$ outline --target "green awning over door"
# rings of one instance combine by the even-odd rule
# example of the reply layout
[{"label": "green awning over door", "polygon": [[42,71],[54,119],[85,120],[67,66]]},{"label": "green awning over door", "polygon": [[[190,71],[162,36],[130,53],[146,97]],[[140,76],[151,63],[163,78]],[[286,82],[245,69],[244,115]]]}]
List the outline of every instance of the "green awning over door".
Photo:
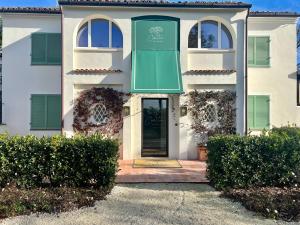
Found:
[{"label": "green awning over door", "polygon": [[176,18],[157,16],[146,16],[144,17],[133,18],[132,23],[132,32],[133,36],[132,41],[132,70],[131,93],[183,93],[180,64],[179,43],[179,20]]}]

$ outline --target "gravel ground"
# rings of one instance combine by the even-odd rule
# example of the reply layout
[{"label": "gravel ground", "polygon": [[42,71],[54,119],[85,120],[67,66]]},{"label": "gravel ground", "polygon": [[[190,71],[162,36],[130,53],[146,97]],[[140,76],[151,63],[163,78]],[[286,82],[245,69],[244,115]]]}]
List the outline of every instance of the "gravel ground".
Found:
[{"label": "gravel ground", "polygon": [[117,185],[113,190],[106,201],[98,201],[95,206],[57,215],[51,215],[47,214],[16,217],[2,221],[2,225],[103,225],[116,225],[123,224],[146,225],[170,224],[183,225],[194,225],[198,224],[209,225],[244,225],[248,224],[255,225],[284,224],[289,225],[300,224],[300,223],[287,223],[269,220],[257,216],[243,208],[240,204],[231,202],[232,201],[223,198],[219,198],[219,193],[207,185],[193,184],[129,184],[125,185]]}]

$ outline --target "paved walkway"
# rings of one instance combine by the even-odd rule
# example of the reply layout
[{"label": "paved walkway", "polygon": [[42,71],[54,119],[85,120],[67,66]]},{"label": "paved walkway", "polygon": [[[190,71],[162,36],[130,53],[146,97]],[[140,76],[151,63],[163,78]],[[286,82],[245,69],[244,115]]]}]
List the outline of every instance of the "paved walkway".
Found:
[{"label": "paved walkway", "polygon": [[230,225],[273,225],[277,224],[292,225],[299,225],[299,223],[287,223],[270,220],[259,217],[245,209],[241,205],[219,197],[219,193],[207,185],[198,184],[124,184],[122,185],[117,185],[107,200],[97,202],[95,206],[57,215],[49,215],[49,214],[25,216],[10,219],[3,221],[2,225],[132,225]]},{"label": "paved walkway", "polygon": [[118,173],[117,179],[117,183],[207,183],[208,181],[205,176],[206,174],[206,163],[198,161],[189,161],[179,160],[179,162],[182,166],[182,168],[133,168],[133,160],[119,160],[120,170]]}]

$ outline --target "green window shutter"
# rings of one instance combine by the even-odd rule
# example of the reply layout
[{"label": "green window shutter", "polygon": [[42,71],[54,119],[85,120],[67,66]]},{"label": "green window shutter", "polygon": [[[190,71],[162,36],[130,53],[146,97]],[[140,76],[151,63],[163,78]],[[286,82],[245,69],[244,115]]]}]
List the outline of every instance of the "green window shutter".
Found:
[{"label": "green window shutter", "polygon": [[43,95],[32,95],[31,98],[31,129],[45,129],[46,125],[46,120],[45,116],[46,112],[45,96]]},{"label": "green window shutter", "polygon": [[268,129],[269,127],[269,97],[267,96],[255,96],[255,128],[258,129]]},{"label": "green window shutter", "polygon": [[271,63],[270,62],[269,58],[270,60],[269,48],[270,42],[269,37],[256,37],[255,41],[256,49],[255,47],[256,57],[256,62],[255,64],[259,66],[267,66]]},{"label": "green window shutter", "polygon": [[255,52],[254,47],[255,49],[255,38],[253,37],[249,37],[248,40],[248,64],[250,65],[254,65],[255,63]]},{"label": "green window shutter", "polygon": [[31,37],[31,43],[32,47],[31,54],[31,63],[34,65],[46,64],[47,59],[46,56],[46,42],[47,38],[46,34],[42,33],[33,33]]},{"label": "green window shutter", "polygon": [[47,63],[50,64],[58,65],[61,64],[61,53],[62,49],[61,44],[61,34],[55,33],[48,33],[47,36]]},{"label": "green window shutter", "polygon": [[259,130],[264,129],[268,129],[270,126],[270,110],[270,103],[269,96],[248,96],[248,127],[251,129],[255,129]]},{"label": "green window shutter", "polygon": [[47,115],[46,125],[47,129],[60,129],[61,127],[61,96],[59,95],[50,95],[48,96],[47,97]]},{"label": "green window shutter", "polygon": [[31,98],[31,129],[45,130],[50,129],[48,130],[53,130],[60,129],[61,127],[61,95],[32,95]]},{"label": "green window shutter", "polygon": [[255,113],[254,115],[255,109],[255,103],[254,98],[255,100],[254,96],[248,96],[248,101],[247,105],[248,111],[248,126],[251,130],[252,129],[255,127],[254,123],[255,115],[254,117]]}]

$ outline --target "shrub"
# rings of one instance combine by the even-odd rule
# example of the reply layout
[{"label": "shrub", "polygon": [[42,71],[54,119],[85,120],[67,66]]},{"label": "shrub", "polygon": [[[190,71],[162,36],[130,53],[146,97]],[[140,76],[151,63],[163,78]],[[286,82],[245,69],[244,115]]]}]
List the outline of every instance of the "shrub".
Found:
[{"label": "shrub", "polygon": [[276,133],[282,135],[284,134],[289,136],[291,137],[298,138],[300,134],[300,128],[298,127],[288,126],[284,126],[286,127],[274,128],[270,131],[273,133]]},{"label": "shrub", "polygon": [[300,221],[300,188],[289,188],[267,187],[262,187],[260,188],[238,189],[233,189],[227,190],[221,194],[222,196],[230,198],[235,201],[241,202],[247,209],[258,213],[268,218],[281,219],[287,221]]},{"label": "shrub", "polygon": [[49,188],[21,189],[14,187],[7,187],[1,191],[0,196],[0,218],[1,220],[5,218],[14,216],[23,215],[29,215],[33,213],[58,213],[73,210],[77,208],[94,206],[95,202],[99,200],[103,200],[110,190],[106,190],[90,188],[73,188],[69,187]]},{"label": "shrub", "polygon": [[53,187],[63,186],[76,187],[85,187],[89,186],[102,187],[111,187],[115,179],[117,169],[118,149],[118,145],[115,140],[103,139],[99,134],[88,136],[76,136],[72,138],[67,138],[64,136],[58,136],[38,138],[34,136],[12,136],[4,135],[0,136],[0,183],[1,187],[5,187],[9,183],[14,183],[19,187],[31,188],[34,187],[42,187],[47,183]]},{"label": "shrub", "polygon": [[250,136],[246,137],[236,136],[217,136],[210,139],[208,143],[208,177],[217,189],[232,188],[245,188],[257,186],[263,187],[266,186],[273,186],[278,187],[295,185],[300,181],[297,179],[300,169],[300,135],[296,135],[293,131],[294,136],[284,130],[276,130],[260,136]]}]

